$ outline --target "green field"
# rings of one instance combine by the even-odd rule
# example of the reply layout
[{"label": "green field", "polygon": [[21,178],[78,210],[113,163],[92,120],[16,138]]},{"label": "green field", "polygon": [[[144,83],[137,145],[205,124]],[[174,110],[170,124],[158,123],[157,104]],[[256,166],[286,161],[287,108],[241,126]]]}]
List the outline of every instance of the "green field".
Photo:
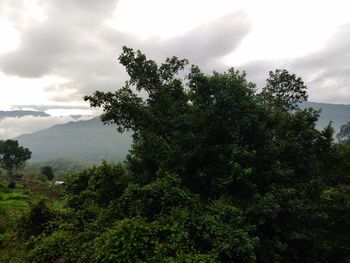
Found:
[{"label": "green field", "polygon": [[[36,201],[42,198],[46,198],[50,197],[50,189],[48,183],[36,182],[29,184],[17,182],[16,188],[12,189],[8,188],[6,180],[0,180],[0,263],[4,262],[26,262],[25,257],[26,253],[24,243],[16,234],[16,225],[19,218],[28,211],[30,206]],[[51,204],[56,207],[61,207],[62,201],[56,198],[51,200]]]}]

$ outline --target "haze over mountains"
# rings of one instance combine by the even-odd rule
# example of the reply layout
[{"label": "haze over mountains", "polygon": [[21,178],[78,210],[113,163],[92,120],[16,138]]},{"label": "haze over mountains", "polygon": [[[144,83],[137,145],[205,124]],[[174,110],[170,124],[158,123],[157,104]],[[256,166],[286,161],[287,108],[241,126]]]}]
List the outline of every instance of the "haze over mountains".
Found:
[{"label": "haze over mountains", "polygon": [[331,120],[332,122],[332,126],[333,126],[335,130],[335,134],[336,134],[340,131],[340,127],[350,121],[350,105],[342,104],[331,104],[323,103],[308,102],[304,103],[303,107],[311,107],[317,109],[321,109],[321,114],[319,120],[316,127],[320,129],[326,126]]},{"label": "haze over mountains", "polygon": [[97,163],[103,160],[111,161],[115,161],[124,159],[131,145],[131,134],[127,132],[121,134],[116,131],[116,127],[111,125],[103,125],[98,116],[90,120],[73,122],[56,125],[47,129],[29,134],[22,135],[16,138],[20,144],[28,148],[32,151],[32,161],[40,161],[53,159],[61,157]]},{"label": "haze over mountains", "polygon": [[23,110],[14,110],[12,111],[0,111],[0,120],[5,118],[12,117],[21,117],[26,116],[43,117],[49,117],[50,115],[44,112],[39,111]]},{"label": "haze over mountains", "polygon": [[[115,125],[103,125],[98,116],[89,120],[79,120],[80,116],[70,116],[69,121],[65,123],[56,125],[39,131],[21,135],[15,138],[22,145],[29,148],[33,152],[31,161],[44,161],[63,157],[72,159],[97,163],[104,159],[111,161],[116,161],[124,159],[131,145],[131,134],[126,132],[122,134],[118,133]],[[340,126],[350,121],[350,105],[333,104],[309,102],[302,105],[302,107],[311,107],[322,110],[320,118],[317,125],[319,129],[324,128],[331,120],[336,134],[340,131]],[[0,111],[0,124],[4,119],[13,117],[20,118],[30,115],[43,120],[51,117],[44,112],[26,111]]]}]

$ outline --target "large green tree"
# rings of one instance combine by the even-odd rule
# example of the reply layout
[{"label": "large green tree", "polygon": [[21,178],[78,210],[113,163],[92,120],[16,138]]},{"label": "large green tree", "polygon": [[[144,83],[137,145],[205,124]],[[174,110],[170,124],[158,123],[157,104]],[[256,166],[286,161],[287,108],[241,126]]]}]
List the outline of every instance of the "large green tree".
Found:
[{"label": "large green tree", "polygon": [[307,99],[306,87],[302,80],[284,69],[271,72],[263,90],[259,93],[253,84],[248,81],[245,74],[232,69],[222,73],[205,74],[196,66],[187,67],[187,60],[172,57],[159,65],[140,52],[124,47],[119,60],[125,67],[130,78],[123,87],[114,92],[97,92],[85,98],[94,107],[103,107],[103,113],[101,117],[104,122],[118,124],[118,131],[133,130],[133,145],[124,165],[110,165],[106,163],[69,177],[66,189],[68,216],[61,215],[62,221],[56,228],[43,229],[43,235],[37,237],[30,253],[31,258],[47,262],[63,257],[74,262],[269,262],[348,262],[350,253],[349,234],[349,180],[349,148],[336,145],[333,141],[333,130],[330,125],[321,130],[316,129],[319,112],[312,109],[301,109],[297,105]]},{"label": "large green tree", "polygon": [[[250,222],[256,227],[256,234],[260,241],[256,251],[260,262],[281,261],[293,261],[298,258],[308,262],[319,261],[326,253],[322,243],[322,228],[326,222],[324,212],[317,204],[321,201],[322,190],[333,171],[332,128],[328,127],[321,131],[316,129],[315,125],[320,113],[312,109],[299,109],[298,104],[307,100],[306,86],[301,79],[285,70],[278,70],[271,72],[261,93],[256,93],[255,85],[247,81],[245,74],[231,69],[225,73],[203,74],[197,66],[192,66],[185,82],[181,80],[179,72],[185,68],[187,61],[172,57],[159,66],[140,52],[125,47],[119,59],[126,69],[130,77],[125,86],[114,93],[97,92],[93,95],[85,98],[94,107],[102,107],[104,111],[101,117],[104,122],[117,124],[120,131],[131,129],[134,133],[134,143],[128,159],[128,165],[136,183],[146,184],[156,180],[158,169],[163,169],[179,176],[184,187],[206,199],[211,200],[227,196],[229,204],[241,209]],[[145,98],[138,95],[146,94]]]},{"label": "large green tree", "polygon": [[16,172],[24,166],[27,160],[31,159],[31,154],[30,150],[21,146],[19,146],[18,141],[14,140],[4,140],[6,141],[1,140],[0,143],[0,166],[7,171],[8,175],[8,179],[10,183],[14,181],[14,177]]},{"label": "large green tree", "polygon": [[278,69],[277,70],[269,72],[269,77],[266,81],[266,85],[263,89],[260,95],[265,99],[272,105],[286,108],[287,109],[296,109],[299,103],[306,101],[308,97],[307,92],[307,88],[302,79],[294,74],[289,73],[286,69]]}]

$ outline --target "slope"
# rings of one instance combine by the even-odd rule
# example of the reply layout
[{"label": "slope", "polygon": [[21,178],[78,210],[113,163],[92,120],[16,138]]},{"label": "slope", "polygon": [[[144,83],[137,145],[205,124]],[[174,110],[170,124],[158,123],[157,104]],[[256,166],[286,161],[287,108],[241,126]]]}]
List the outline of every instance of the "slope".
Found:
[{"label": "slope", "polygon": [[64,124],[56,125],[47,129],[32,133],[22,135],[16,138],[20,144],[29,148],[32,152],[32,157],[31,161],[43,161],[62,157],[91,162],[99,162],[104,159],[110,161],[120,160],[124,159],[130,147],[131,141],[131,134],[126,132],[122,134],[118,133],[113,125],[103,125],[99,118],[97,117],[90,120],[84,121],[71,122]]},{"label": "slope", "polygon": [[319,120],[317,124],[317,129],[321,129],[328,125],[329,122],[332,122],[332,126],[333,126],[335,130],[336,135],[339,131],[341,126],[346,123],[350,121],[350,105],[340,104],[317,103],[315,102],[305,102],[307,103],[303,103],[302,108],[311,107],[315,109],[319,109],[321,110],[321,114]]},{"label": "slope", "polygon": [[[103,125],[98,117],[87,121],[70,122],[62,125],[56,125],[50,128],[41,131],[23,135],[16,138],[20,144],[30,149],[33,154],[31,161],[44,161],[63,157],[72,159],[97,163],[104,159],[112,161],[124,159],[131,145],[131,134],[127,133],[121,134],[116,131],[116,126]],[[336,134],[340,131],[340,126],[350,121],[350,105],[330,104],[322,103],[308,102],[301,105],[302,108],[308,107],[312,107],[316,109],[321,109],[321,115],[316,127],[321,129],[327,125],[331,120]]]}]

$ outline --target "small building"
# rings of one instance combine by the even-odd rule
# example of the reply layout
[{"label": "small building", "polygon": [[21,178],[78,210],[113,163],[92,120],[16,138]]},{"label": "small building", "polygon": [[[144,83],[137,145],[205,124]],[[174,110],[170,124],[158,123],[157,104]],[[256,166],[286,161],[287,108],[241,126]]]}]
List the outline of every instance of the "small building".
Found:
[{"label": "small building", "polygon": [[54,186],[64,186],[65,184],[65,182],[63,181],[55,181]]}]

